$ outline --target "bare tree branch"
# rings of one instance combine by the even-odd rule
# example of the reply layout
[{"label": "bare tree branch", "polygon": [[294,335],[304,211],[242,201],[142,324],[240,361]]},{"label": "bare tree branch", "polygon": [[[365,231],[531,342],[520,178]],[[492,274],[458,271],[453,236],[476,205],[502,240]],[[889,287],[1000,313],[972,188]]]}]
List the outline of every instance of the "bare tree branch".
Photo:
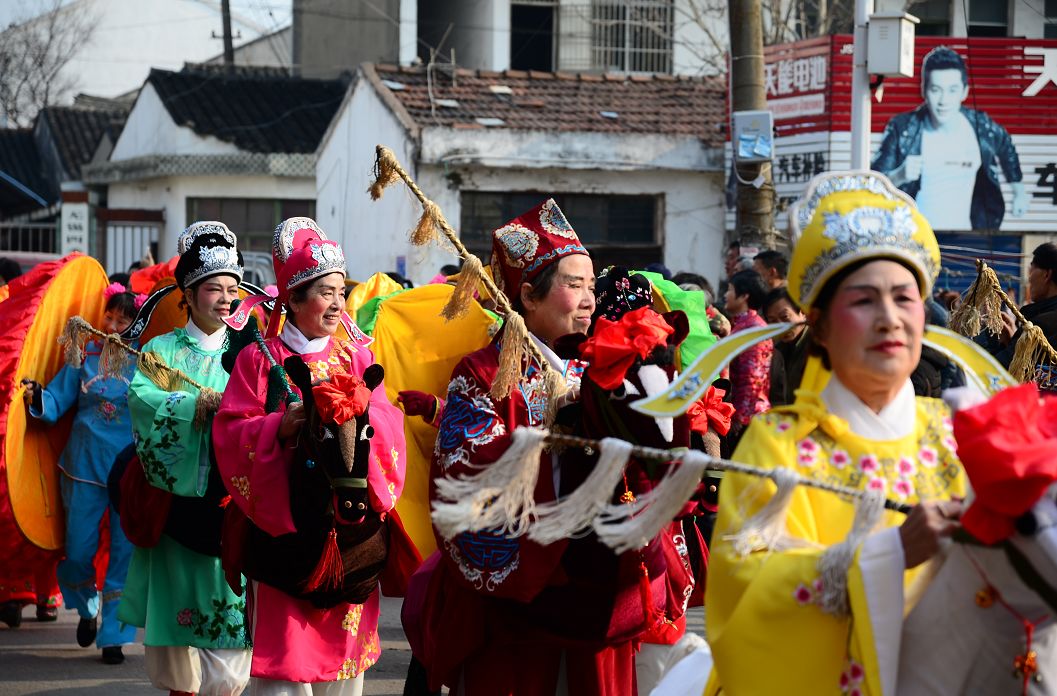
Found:
[{"label": "bare tree branch", "polygon": [[41,109],[62,99],[76,87],[72,78],[63,74],[63,69],[84,45],[90,41],[98,20],[89,10],[87,1],[77,0],[64,6],[61,0],[40,0],[34,8],[25,7],[27,19],[14,24],[0,32],[0,124],[11,126],[29,126]]}]

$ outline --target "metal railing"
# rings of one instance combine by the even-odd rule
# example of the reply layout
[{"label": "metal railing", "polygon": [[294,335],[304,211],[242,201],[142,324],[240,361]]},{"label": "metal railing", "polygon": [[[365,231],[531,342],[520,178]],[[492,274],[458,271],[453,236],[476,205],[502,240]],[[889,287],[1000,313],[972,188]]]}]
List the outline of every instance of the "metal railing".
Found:
[{"label": "metal railing", "polygon": [[55,253],[58,251],[57,236],[57,223],[51,222],[0,222],[0,253],[7,251]]},{"label": "metal railing", "polygon": [[559,70],[643,73],[671,73],[674,24],[674,0],[594,0],[586,3],[562,4],[559,9],[558,40],[558,66]]}]

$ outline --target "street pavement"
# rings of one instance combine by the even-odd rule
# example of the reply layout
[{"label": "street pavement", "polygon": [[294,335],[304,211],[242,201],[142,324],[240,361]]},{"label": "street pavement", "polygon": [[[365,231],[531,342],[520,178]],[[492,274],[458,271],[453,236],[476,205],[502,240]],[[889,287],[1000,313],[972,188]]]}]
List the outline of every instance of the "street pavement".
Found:
[{"label": "street pavement", "polygon": [[[121,696],[134,694],[157,695],[163,693],[151,687],[145,672],[142,642],[124,647],[125,661],[122,665],[104,665],[101,660],[101,652],[94,648],[81,648],[76,644],[75,633],[78,619],[76,612],[60,610],[58,622],[40,623],[35,620],[34,607],[24,608],[22,627],[12,630],[0,622],[0,696],[66,696],[72,694],[93,694]],[[366,673],[364,696],[401,696],[411,652],[400,625],[400,599],[383,598],[381,604],[380,639],[383,652],[380,661]],[[142,641],[142,631],[136,639]]]},{"label": "street pavement", "polygon": [[[152,688],[145,674],[142,642],[124,648],[125,662],[119,666],[102,664],[100,650],[77,647],[75,639],[77,612],[60,610],[58,622],[40,623],[35,620],[33,607],[25,607],[21,627],[12,631],[0,622],[0,696],[67,696],[73,694],[93,694],[121,696],[135,694],[157,695],[163,693]],[[383,652],[380,661],[366,673],[364,696],[402,696],[404,682],[411,654],[400,623],[401,599],[383,598],[381,604],[380,639]],[[697,607],[688,614],[688,631],[703,632],[703,610]],[[142,641],[142,631],[136,639]]]}]

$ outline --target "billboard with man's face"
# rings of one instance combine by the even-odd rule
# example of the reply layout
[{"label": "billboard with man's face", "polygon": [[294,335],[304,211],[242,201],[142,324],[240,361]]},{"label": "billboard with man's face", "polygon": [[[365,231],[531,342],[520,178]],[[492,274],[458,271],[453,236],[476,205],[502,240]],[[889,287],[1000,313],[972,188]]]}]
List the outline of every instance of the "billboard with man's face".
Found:
[{"label": "billboard with man's face", "polygon": [[[916,37],[916,75],[911,78],[885,78],[872,103],[871,167],[883,172],[915,199],[938,233],[1057,233],[1057,41],[1009,38]],[[816,172],[850,168],[852,36],[838,35],[767,48],[766,77],[768,101],[775,118],[777,134],[773,167],[774,185],[783,204],[793,202]],[[785,228],[784,215],[779,215],[778,227]]]}]

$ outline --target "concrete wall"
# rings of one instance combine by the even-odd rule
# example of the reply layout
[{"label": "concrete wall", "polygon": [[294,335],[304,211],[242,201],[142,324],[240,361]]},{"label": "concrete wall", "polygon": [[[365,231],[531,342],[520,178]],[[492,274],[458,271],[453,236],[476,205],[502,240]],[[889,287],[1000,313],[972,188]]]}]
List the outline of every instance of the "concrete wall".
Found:
[{"label": "concrete wall", "polygon": [[176,239],[191,221],[186,220],[186,198],[209,198],[218,197],[272,199],[314,199],[316,194],[315,180],[308,178],[282,178],[263,176],[243,177],[203,176],[199,177],[171,177],[142,181],[113,184],[108,187],[108,208],[127,208],[162,209],[165,214],[165,223],[158,246],[160,258],[167,259],[176,253]]},{"label": "concrete wall", "polygon": [[330,237],[340,243],[345,251],[349,277],[361,281],[378,271],[397,270],[399,256],[405,257],[408,271],[415,266],[412,276],[417,284],[430,278],[417,268],[429,266],[428,253],[417,249],[413,251],[408,241],[408,233],[418,219],[421,209],[402,185],[393,185],[379,201],[372,201],[367,192],[372,176],[376,145],[383,144],[392,149],[403,164],[414,175],[413,143],[403,127],[384,104],[368,80],[360,79],[351,97],[336,116],[328,135],[320,145],[316,170],[317,221]]},{"label": "concrete wall", "polygon": [[400,0],[374,0],[370,3],[352,2],[345,0],[293,0],[293,50],[295,69],[304,77],[332,78],[345,71],[354,71],[361,62],[397,63],[401,56],[401,34],[400,13],[404,3]]},{"label": "concrete wall", "polygon": [[[439,53],[445,62],[449,59],[451,50],[455,49],[455,60],[458,66],[471,69],[504,70],[510,68],[511,17],[510,0],[425,0],[418,4],[418,15],[420,20],[419,33],[424,43],[439,49]],[[428,48],[422,44],[419,48],[419,55],[424,61],[428,60]],[[450,25],[452,30],[444,37]]]},{"label": "concrete wall", "polygon": [[145,84],[111,154],[111,161],[133,158],[148,155],[171,154],[232,154],[241,152],[236,146],[211,136],[199,136],[191,129],[177,125],[169,114],[153,86]]}]

